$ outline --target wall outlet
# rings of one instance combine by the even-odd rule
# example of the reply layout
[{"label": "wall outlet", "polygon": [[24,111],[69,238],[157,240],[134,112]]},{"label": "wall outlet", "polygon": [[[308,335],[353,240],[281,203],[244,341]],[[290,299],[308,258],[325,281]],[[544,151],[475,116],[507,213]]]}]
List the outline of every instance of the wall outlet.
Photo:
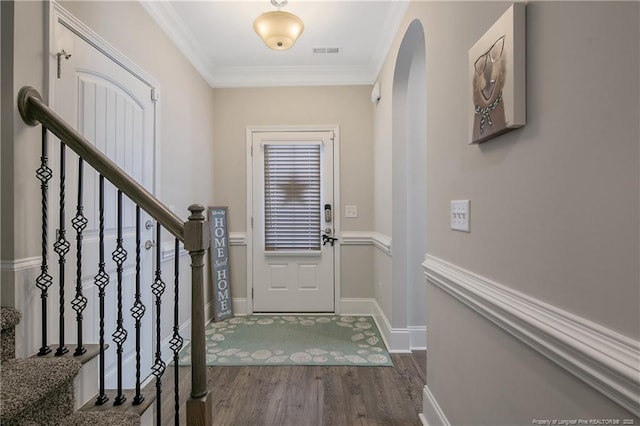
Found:
[{"label": "wall outlet", "polygon": [[451,229],[464,232],[470,232],[470,200],[452,200],[451,203],[450,213],[451,219]]},{"label": "wall outlet", "polygon": [[357,206],[355,205],[346,205],[345,208],[345,217],[348,218],[357,218],[358,216]]}]

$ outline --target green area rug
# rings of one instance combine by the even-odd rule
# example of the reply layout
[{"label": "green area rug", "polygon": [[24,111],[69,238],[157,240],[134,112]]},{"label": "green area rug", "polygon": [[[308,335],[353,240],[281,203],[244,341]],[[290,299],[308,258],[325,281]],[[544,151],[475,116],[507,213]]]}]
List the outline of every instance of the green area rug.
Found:
[{"label": "green area rug", "polygon": [[[369,366],[392,366],[391,360],[372,317],[364,316],[308,315],[303,316],[285,315],[270,316],[253,315],[241,317],[237,317],[216,323],[211,323],[206,327],[207,366],[255,365],[346,365]],[[191,360],[191,347],[187,344],[180,354],[179,365],[189,365]]]}]

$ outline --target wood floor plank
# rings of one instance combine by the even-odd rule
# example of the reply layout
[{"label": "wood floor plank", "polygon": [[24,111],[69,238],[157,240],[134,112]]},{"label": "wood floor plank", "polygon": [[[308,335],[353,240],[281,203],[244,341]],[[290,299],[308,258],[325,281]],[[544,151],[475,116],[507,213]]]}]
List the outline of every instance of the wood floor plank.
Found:
[{"label": "wood floor plank", "polygon": [[[406,426],[421,425],[417,415],[422,411],[422,390],[426,380],[426,351],[416,351],[409,354],[391,354],[394,367],[314,366],[259,366],[208,367],[207,380],[213,404],[214,426]],[[173,367],[169,367],[163,381],[162,410],[162,425],[174,425]],[[180,424],[185,424],[185,404],[190,392],[190,371],[188,367],[179,367],[181,404],[180,411]]]}]

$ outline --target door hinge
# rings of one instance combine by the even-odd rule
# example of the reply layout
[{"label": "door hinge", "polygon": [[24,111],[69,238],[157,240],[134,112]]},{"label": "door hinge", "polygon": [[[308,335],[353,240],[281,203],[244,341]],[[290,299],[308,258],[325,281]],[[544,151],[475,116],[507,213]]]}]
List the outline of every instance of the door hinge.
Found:
[{"label": "door hinge", "polygon": [[251,217],[250,220],[251,228],[253,228],[253,217]]},{"label": "door hinge", "polygon": [[159,100],[159,94],[156,88],[151,88],[151,101],[155,103],[156,102]]}]

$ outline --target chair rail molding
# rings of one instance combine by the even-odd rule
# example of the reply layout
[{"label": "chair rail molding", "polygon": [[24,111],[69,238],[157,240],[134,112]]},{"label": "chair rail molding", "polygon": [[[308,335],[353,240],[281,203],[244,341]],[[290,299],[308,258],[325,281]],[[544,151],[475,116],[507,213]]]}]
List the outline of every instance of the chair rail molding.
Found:
[{"label": "chair rail molding", "polygon": [[[161,261],[166,262],[175,259],[175,245],[174,241],[169,241],[162,243],[161,250]],[[179,253],[177,254],[181,257],[188,254],[188,251],[185,250],[183,244],[180,244]]]},{"label": "chair rail molding", "polygon": [[341,235],[342,240],[341,245],[373,245],[383,252],[390,256],[392,255],[392,238],[381,233],[372,231],[343,231]]},{"label": "chair rail molding", "polygon": [[42,266],[41,265],[41,256],[32,257],[24,258],[13,260],[0,260],[0,271],[5,272],[3,271],[16,272],[26,270]]},{"label": "chair rail molding", "polygon": [[245,232],[229,232],[229,245],[234,246],[246,246],[247,244],[247,233]]},{"label": "chair rail molding", "polygon": [[428,283],[437,286],[586,383],[602,394],[636,415],[640,415],[640,403],[637,392],[640,387],[640,343],[615,331],[492,281],[433,256],[427,255],[423,266]]}]

